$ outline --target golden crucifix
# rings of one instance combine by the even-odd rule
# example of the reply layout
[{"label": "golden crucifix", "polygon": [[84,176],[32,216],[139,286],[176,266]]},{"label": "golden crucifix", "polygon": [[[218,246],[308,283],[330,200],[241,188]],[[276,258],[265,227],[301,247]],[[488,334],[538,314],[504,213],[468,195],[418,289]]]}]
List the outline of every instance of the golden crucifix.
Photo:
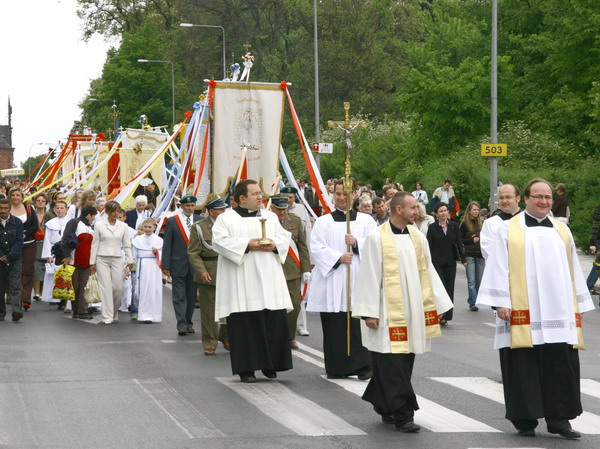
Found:
[{"label": "golden crucifix", "polygon": [[[345,167],[344,190],[346,201],[346,228],[347,234],[351,234],[350,219],[351,197],[354,188],[351,176],[351,164],[350,159],[352,146],[351,137],[352,132],[358,127],[366,127],[366,122],[362,121],[350,122],[350,102],[344,102],[345,117],[344,121],[328,121],[328,127],[333,128],[338,128],[343,130],[345,135],[345,152],[346,150]],[[346,296],[347,318],[347,355],[350,356],[351,349],[350,332],[351,320],[351,274],[350,265],[348,265],[346,271]],[[347,253],[352,251],[351,246],[347,244]]]}]

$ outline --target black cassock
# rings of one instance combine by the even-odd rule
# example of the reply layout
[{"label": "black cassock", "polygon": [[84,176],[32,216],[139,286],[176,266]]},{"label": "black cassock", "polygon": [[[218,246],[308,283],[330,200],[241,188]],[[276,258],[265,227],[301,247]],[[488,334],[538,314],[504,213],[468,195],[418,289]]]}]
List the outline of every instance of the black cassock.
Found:
[{"label": "black cassock", "polygon": [[559,430],[565,427],[565,421],[573,419],[583,412],[580,397],[580,375],[578,350],[565,343],[536,345],[532,348],[521,348],[517,349],[503,348],[499,350],[506,408],[506,416],[518,429],[535,427],[538,418],[546,418],[548,427]]}]

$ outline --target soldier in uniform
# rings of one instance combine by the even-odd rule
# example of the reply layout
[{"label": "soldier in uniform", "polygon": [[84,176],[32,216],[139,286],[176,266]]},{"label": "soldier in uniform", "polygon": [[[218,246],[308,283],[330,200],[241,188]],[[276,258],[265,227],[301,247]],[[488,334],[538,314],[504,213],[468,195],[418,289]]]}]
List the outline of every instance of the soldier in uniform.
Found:
[{"label": "soldier in uniform", "polygon": [[301,301],[301,282],[308,284],[310,281],[311,271],[310,259],[303,226],[300,218],[293,214],[288,214],[288,195],[284,194],[272,198],[271,210],[277,215],[280,222],[285,230],[289,231],[292,235],[292,240],[287,257],[283,265],[283,269],[293,306],[293,310],[288,315],[288,323],[290,339],[290,345],[292,349],[297,349],[298,345],[295,339],[296,327]]},{"label": "soldier in uniform", "polygon": [[199,288],[202,342],[205,355],[211,355],[215,353],[218,341],[222,342],[225,349],[229,351],[226,324],[219,326],[215,319],[215,292],[218,255],[212,248],[212,228],[217,217],[226,210],[227,204],[218,196],[206,205],[208,217],[195,223],[190,232],[190,242],[187,250],[195,281]]}]

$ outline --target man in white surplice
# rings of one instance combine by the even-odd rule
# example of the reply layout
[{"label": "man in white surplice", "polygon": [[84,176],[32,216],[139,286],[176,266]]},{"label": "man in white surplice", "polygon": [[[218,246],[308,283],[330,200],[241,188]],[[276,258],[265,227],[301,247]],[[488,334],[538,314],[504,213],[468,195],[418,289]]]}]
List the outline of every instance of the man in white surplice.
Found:
[{"label": "man in white surplice", "polygon": [[[254,372],[260,369],[267,378],[277,378],[276,371],[284,371],[292,368],[291,352],[288,334],[287,313],[293,309],[282,266],[287,256],[292,235],[281,226],[277,217],[273,212],[262,209],[262,194],[260,186],[254,180],[243,180],[235,186],[234,196],[238,206],[218,216],[212,230],[213,248],[219,255],[217,267],[216,296],[216,319],[227,323],[229,337],[232,372],[239,375],[242,382],[251,383],[256,382]],[[261,222],[265,220],[265,233],[269,243],[261,243]]]},{"label": "man in white surplice", "polygon": [[[325,368],[328,377],[335,378],[357,375],[362,381],[371,378],[370,355],[367,349],[362,345],[359,320],[350,319],[350,338],[351,344],[350,357],[347,353],[347,322],[346,271],[350,268],[351,278],[351,300],[354,300],[353,289],[361,258],[363,241],[377,225],[369,215],[350,210],[350,225],[351,233],[347,235],[346,214],[346,198],[342,179],[334,184],[334,203],[336,208],[332,213],[321,216],[316,220],[311,236],[310,252],[315,265],[310,285],[307,294],[307,312],[320,312],[322,326]],[[347,245],[351,246],[351,252],[347,252]],[[353,194],[349,201],[353,201]]]},{"label": "man in white surplice", "polygon": [[361,325],[363,344],[371,351],[373,375],[362,398],[371,403],[384,422],[393,423],[400,432],[417,432],[421,429],[414,421],[414,411],[419,409],[411,381],[415,355],[430,351],[431,338],[441,336],[439,316],[454,307],[432,263],[428,244],[424,235],[412,225],[419,212],[417,200],[408,192],[398,192],[392,198],[390,204],[390,220],[371,232],[363,244],[360,270],[357,279],[352,316],[364,319]]},{"label": "man in white surplice", "polygon": [[520,198],[519,188],[513,184],[504,184],[498,190],[498,202],[499,210],[495,211],[493,216],[484,221],[480,234],[480,245],[483,256],[487,259],[488,255],[492,248],[495,240],[500,228],[505,228],[509,225],[507,221],[515,215],[520,212],[519,206]]},{"label": "man in white surplice", "polygon": [[580,381],[578,348],[584,347],[581,331],[581,314],[594,308],[581,270],[572,236],[567,226],[548,217],[552,202],[552,187],[546,180],[533,179],[524,190],[526,210],[508,221],[508,226],[499,227],[492,249],[489,254],[476,305],[494,307],[497,313],[494,348],[499,349],[507,417],[522,436],[535,436],[535,428],[542,417],[546,419],[548,431],[569,439],[579,438],[580,434],[572,429],[569,421],[582,413],[579,386]]}]

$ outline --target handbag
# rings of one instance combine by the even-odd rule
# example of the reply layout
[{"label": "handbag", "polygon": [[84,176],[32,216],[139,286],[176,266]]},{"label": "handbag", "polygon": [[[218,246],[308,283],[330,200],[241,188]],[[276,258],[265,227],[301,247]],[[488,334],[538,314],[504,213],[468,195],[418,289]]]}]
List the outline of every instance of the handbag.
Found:
[{"label": "handbag", "polygon": [[75,295],[73,286],[72,281],[72,277],[75,267],[71,265],[62,265],[56,272],[54,275],[54,279],[53,298],[64,300],[75,300]]},{"label": "handbag", "polygon": [[101,302],[100,292],[99,285],[96,273],[91,274],[86,285],[84,289],[84,296],[87,303],[97,303]]}]

